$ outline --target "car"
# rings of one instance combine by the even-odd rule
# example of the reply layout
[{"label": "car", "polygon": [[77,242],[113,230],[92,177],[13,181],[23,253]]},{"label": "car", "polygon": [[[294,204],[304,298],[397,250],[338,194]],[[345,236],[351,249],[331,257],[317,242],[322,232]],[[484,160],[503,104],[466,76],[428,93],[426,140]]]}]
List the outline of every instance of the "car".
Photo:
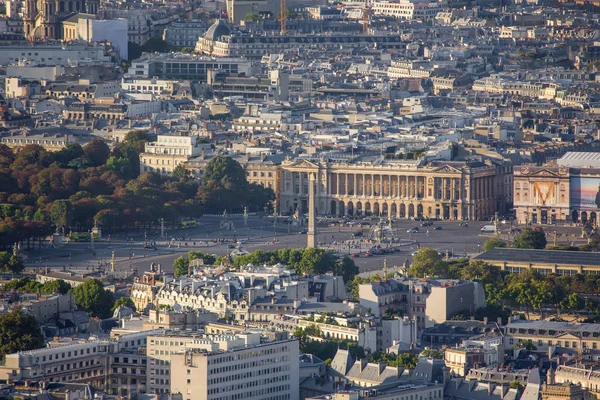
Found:
[{"label": "car", "polygon": [[407,232],[408,233],[417,233],[419,232],[419,228],[417,227],[413,227],[415,228],[408,229]]},{"label": "car", "polygon": [[362,231],[357,231],[353,233],[352,236],[354,237],[358,237],[362,236],[363,232],[362,234]]},{"label": "car", "polygon": [[303,230],[299,232],[299,235],[302,235],[307,234],[307,230]]},{"label": "car", "polygon": [[360,256],[360,254],[358,253],[351,253],[351,258],[359,258]]},{"label": "car", "polygon": [[229,244],[231,245],[228,245],[228,249],[234,249],[237,247],[233,244]]},{"label": "car", "polygon": [[433,224],[433,222],[431,221],[425,221],[421,223],[421,226],[425,227],[432,226]]},{"label": "car", "polygon": [[442,230],[442,226],[437,226],[433,229],[436,230]]},{"label": "car", "polygon": [[157,247],[153,245],[145,245],[144,248],[145,250],[149,250],[156,251],[157,249]]},{"label": "car", "polygon": [[414,217],[414,221],[425,221],[425,218],[420,216],[416,216],[418,217]]}]

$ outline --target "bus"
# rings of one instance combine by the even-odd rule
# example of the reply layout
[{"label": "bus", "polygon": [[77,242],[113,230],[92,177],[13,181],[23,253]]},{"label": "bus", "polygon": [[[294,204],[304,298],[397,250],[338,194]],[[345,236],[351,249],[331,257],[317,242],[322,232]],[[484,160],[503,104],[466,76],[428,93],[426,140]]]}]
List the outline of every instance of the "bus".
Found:
[{"label": "bus", "polygon": [[[91,240],[91,234],[89,233],[72,233],[74,232],[70,233],[69,238],[71,241],[78,242],[90,242]],[[99,240],[99,236],[98,234],[94,234],[94,239],[95,241]]]},{"label": "bus", "polygon": [[181,221],[179,224],[179,228],[186,229],[192,228],[196,228],[197,224],[196,225],[196,220],[188,220],[184,221]]}]

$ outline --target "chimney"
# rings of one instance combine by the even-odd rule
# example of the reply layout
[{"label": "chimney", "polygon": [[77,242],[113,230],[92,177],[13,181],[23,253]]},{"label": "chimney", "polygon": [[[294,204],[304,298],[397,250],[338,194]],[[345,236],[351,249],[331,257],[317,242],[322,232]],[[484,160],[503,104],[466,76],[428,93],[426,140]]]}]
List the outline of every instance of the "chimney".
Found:
[{"label": "chimney", "polygon": [[161,272],[161,266],[160,262],[157,266],[157,272],[160,276]]},{"label": "chimney", "polygon": [[380,375],[381,375],[385,369],[387,365],[383,362],[379,362],[378,365],[379,376]]},{"label": "chimney", "polygon": [[488,317],[484,317],[483,320],[483,322],[486,326],[488,323]]},{"label": "chimney", "polygon": [[500,327],[502,324],[502,318],[500,317],[498,317],[496,323],[497,321],[497,323]]},{"label": "chimney", "polygon": [[360,360],[360,369],[362,372],[368,363],[368,359],[364,358]]}]

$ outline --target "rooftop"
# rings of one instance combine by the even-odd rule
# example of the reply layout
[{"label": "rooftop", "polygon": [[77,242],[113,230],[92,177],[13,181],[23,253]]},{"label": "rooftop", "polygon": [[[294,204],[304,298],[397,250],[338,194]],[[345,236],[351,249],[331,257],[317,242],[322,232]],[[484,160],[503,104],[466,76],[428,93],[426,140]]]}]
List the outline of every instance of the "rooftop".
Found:
[{"label": "rooftop", "polygon": [[495,248],[474,257],[475,260],[487,261],[516,262],[527,264],[529,263],[534,264],[570,265],[575,267],[579,267],[583,265],[600,267],[600,258],[596,253],[552,250],[518,249],[510,248]]}]

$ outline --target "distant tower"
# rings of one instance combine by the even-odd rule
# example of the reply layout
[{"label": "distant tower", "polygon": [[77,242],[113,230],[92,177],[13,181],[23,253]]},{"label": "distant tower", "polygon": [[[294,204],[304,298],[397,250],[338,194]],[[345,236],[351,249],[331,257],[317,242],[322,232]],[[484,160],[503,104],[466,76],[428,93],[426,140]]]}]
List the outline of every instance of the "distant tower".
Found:
[{"label": "distant tower", "polygon": [[41,32],[32,31],[31,35],[39,36],[45,39],[57,39],[60,37],[59,26],[58,24],[59,20],[57,7],[59,3],[53,0],[41,0],[41,9],[37,12],[41,14],[41,18],[42,22],[40,26]]},{"label": "distant tower", "polygon": [[313,248],[317,247],[316,230],[316,172],[309,172],[309,190],[308,197],[309,195],[308,210],[308,219],[307,242],[307,248]]},{"label": "distant tower", "polygon": [[86,5],[86,13],[94,15],[97,15],[99,10],[100,5],[100,1],[98,0],[88,0],[84,2]]},{"label": "distant tower", "polygon": [[32,37],[35,26],[35,18],[38,13],[37,6],[37,0],[25,0],[24,7],[24,13],[23,17],[24,27],[24,36],[29,39],[33,38]]}]

